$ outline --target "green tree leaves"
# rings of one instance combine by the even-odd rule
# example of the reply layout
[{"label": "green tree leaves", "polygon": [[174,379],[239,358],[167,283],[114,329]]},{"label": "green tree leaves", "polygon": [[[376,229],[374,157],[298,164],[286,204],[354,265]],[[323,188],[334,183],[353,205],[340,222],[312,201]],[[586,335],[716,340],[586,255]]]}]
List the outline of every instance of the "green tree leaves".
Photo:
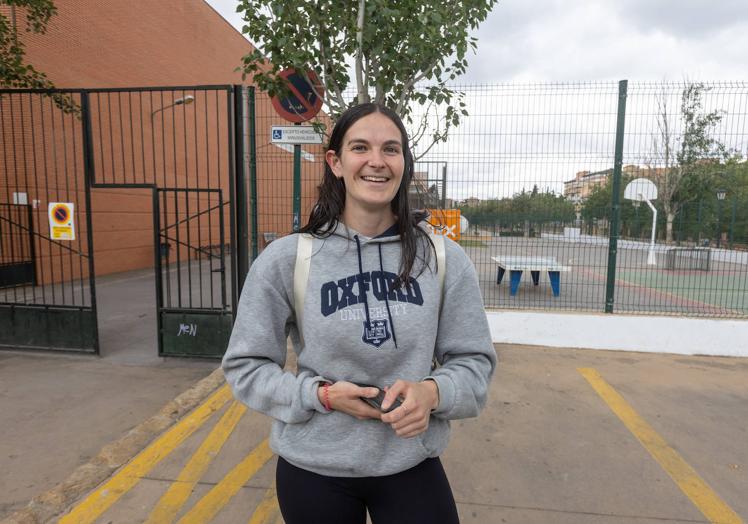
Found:
[{"label": "green tree leaves", "polygon": [[[19,16],[25,12],[24,23],[28,32],[42,34],[46,31],[49,20],[57,12],[52,0],[0,0],[0,6],[5,5],[10,7],[9,11],[11,18],[0,12],[0,87],[15,88],[53,89],[54,85],[43,72],[37,70],[30,64],[25,61],[25,48],[18,34]],[[78,111],[78,107],[69,96],[54,92],[51,96],[58,107],[68,113],[74,113]]]},{"label": "green tree leaves", "polygon": [[[272,95],[284,92],[284,85],[277,75],[282,69],[314,70],[324,85],[326,110],[333,120],[352,104],[371,101],[388,105],[407,121],[412,123],[417,105],[435,109],[442,108],[439,117],[443,126],[426,134],[433,140],[444,140],[450,127],[458,125],[461,117],[466,115],[462,94],[446,87],[446,83],[465,73],[467,65],[467,52],[476,48],[476,40],[469,34],[485,19],[497,0],[465,0],[457,3],[432,0],[298,0],[292,2],[279,2],[268,0],[241,0],[237,8],[245,23],[243,31],[258,48],[243,58],[241,70],[261,89]],[[350,87],[355,89],[355,96],[347,100],[345,93]],[[419,82],[429,82],[429,89],[417,89]]]},{"label": "green tree leaves", "polygon": [[535,185],[530,192],[524,191],[515,194],[510,198],[486,200],[474,206],[464,206],[460,207],[461,212],[469,221],[471,225],[507,228],[520,232],[526,222],[533,224],[550,223],[572,223],[575,218],[575,212],[573,204],[562,195],[558,195],[550,191],[541,192]]}]

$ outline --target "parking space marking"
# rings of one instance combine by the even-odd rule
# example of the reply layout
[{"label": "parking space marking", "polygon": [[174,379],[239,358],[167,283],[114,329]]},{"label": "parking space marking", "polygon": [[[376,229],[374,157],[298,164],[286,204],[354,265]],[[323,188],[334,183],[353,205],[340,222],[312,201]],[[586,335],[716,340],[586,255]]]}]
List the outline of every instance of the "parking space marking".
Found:
[{"label": "parking space marking", "polygon": [[100,487],[90,494],[79,504],[59,520],[59,524],[84,524],[93,522],[122,496],[135,486],[141,479],[208,420],[211,415],[223,407],[232,397],[232,393],[228,385],[224,385],[214,393],[191,413],[163,434]]},{"label": "parking space marking", "polygon": [[265,493],[263,499],[254,512],[248,523],[249,524],[283,524],[283,520],[280,511],[277,499],[277,495],[275,487],[275,480]]},{"label": "parking space marking", "polygon": [[602,399],[668,474],[683,492],[710,522],[725,524],[745,524],[738,514],[729,507],[683,458],[636,412],[614,388],[607,383],[594,368],[578,368],[579,373],[583,376]]},{"label": "parking space marking", "polygon": [[147,520],[145,524],[162,524],[172,522],[181,508],[189,498],[194,487],[217,455],[247,409],[248,408],[235,400],[192,456],[167,491],[161,498]]},{"label": "parking space marking", "polygon": [[179,520],[177,524],[203,524],[211,521],[215,516],[231,499],[250,478],[255,474],[272,458],[273,453],[266,438],[236,466],[215,486],[201,499]]}]

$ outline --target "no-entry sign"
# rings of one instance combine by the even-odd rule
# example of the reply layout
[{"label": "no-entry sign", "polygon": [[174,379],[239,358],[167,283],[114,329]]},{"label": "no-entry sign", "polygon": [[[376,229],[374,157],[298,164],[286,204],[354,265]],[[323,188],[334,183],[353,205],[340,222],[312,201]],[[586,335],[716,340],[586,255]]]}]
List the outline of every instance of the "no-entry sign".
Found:
[{"label": "no-entry sign", "polygon": [[288,96],[282,97],[276,96],[271,99],[273,106],[281,117],[291,122],[298,123],[307,121],[315,117],[321,108],[324,90],[317,76],[313,71],[309,71],[307,75],[312,84],[307,81],[302,74],[293,69],[286,69],[278,75],[285,79],[290,92]]}]

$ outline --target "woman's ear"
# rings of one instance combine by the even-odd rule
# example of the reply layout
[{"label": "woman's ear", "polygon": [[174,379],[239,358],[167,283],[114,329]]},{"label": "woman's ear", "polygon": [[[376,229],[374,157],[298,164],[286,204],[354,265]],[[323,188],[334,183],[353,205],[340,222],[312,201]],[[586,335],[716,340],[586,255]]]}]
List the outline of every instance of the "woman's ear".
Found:
[{"label": "woman's ear", "polygon": [[325,154],[325,160],[335,176],[340,179],[342,175],[339,158],[334,150],[328,150]]}]

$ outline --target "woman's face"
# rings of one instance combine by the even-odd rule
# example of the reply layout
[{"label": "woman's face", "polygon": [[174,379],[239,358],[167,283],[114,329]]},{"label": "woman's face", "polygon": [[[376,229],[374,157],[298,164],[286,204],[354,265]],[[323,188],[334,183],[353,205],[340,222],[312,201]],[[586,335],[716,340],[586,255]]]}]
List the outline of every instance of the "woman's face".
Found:
[{"label": "woman's face", "polygon": [[326,159],[335,176],[344,180],[346,191],[346,206],[347,211],[358,210],[369,212],[379,212],[390,209],[390,202],[394,199],[402,180],[404,169],[404,153],[402,147],[402,137],[399,129],[388,117],[380,113],[372,113],[356,121],[345,133],[339,154],[332,150],[326,152]]}]

